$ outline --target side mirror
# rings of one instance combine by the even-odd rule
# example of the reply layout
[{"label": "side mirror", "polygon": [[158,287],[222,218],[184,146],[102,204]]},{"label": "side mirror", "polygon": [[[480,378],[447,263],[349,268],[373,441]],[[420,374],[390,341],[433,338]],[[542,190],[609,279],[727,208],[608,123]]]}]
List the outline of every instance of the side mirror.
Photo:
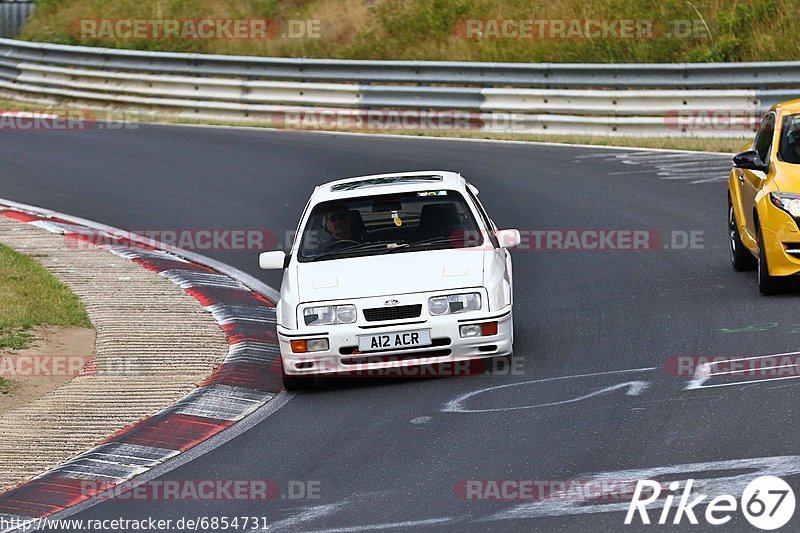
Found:
[{"label": "side mirror", "polygon": [[505,248],[512,248],[520,244],[521,238],[519,230],[515,229],[506,229],[502,230],[498,230],[496,234],[500,247]]},{"label": "side mirror", "polygon": [[282,251],[271,251],[269,252],[262,252],[259,256],[259,265],[261,269],[266,270],[285,269],[288,256]]},{"label": "side mirror", "polygon": [[734,156],[733,161],[734,166],[738,168],[766,172],[768,171],[768,165],[762,161],[758,153],[754,150],[747,150],[749,151],[742,152]]}]

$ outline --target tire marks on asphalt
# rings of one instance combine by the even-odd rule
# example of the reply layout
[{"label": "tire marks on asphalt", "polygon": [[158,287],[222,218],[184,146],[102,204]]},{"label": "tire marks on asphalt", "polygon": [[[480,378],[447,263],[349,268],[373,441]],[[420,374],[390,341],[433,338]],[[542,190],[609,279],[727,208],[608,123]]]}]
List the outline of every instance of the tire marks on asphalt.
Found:
[{"label": "tire marks on asphalt", "polygon": [[616,162],[633,167],[629,170],[607,172],[609,176],[622,175],[651,175],[663,180],[685,180],[692,184],[723,182],[727,180],[731,169],[731,155],[697,152],[698,153],[682,152],[678,153],[666,152],[638,151],[627,151],[623,152],[595,153],[578,155],[573,158],[573,162],[581,164],[595,161]]}]

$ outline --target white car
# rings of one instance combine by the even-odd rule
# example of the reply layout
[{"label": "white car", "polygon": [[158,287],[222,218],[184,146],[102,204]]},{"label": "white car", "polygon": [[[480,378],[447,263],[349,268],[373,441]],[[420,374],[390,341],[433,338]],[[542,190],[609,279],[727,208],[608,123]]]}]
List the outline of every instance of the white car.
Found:
[{"label": "white car", "polygon": [[520,243],[519,230],[498,230],[477,199],[478,190],[454,172],[433,171],[365,176],[331,182],[316,187],[303,212],[290,254],[277,250],[260,254],[261,269],[285,269],[277,310],[277,326],[285,387],[291,390],[309,386],[316,375],[365,373],[378,370],[511,355],[513,338],[511,257],[507,249]]}]

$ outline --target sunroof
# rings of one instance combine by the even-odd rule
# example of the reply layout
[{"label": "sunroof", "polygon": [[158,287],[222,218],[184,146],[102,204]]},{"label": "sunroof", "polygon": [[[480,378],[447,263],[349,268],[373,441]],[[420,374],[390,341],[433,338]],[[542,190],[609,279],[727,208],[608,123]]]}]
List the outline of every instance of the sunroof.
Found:
[{"label": "sunroof", "polygon": [[397,184],[441,182],[443,177],[431,175],[429,176],[419,175],[421,176],[401,176],[374,178],[338,184],[331,187],[331,191],[335,192],[340,191],[348,191],[363,188]]}]

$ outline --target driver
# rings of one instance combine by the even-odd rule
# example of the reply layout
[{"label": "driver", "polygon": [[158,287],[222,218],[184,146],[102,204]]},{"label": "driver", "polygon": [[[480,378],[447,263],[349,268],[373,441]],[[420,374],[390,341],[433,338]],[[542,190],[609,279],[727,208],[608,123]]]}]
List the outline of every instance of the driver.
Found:
[{"label": "driver", "polygon": [[782,155],[785,160],[790,163],[796,163],[800,162],[800,130],[797,129],[797,125],[795,122],[795,128],[788,131],[786,135],[786,145]]},{"label": "driver", "polygon": [[352,213],[343,205],[337,205],[335,204],[324,212],[322,221],[324,229],[334,238],[332,244],[341,241],[349,241],[362,242],[363,238],[354,227]]}]

